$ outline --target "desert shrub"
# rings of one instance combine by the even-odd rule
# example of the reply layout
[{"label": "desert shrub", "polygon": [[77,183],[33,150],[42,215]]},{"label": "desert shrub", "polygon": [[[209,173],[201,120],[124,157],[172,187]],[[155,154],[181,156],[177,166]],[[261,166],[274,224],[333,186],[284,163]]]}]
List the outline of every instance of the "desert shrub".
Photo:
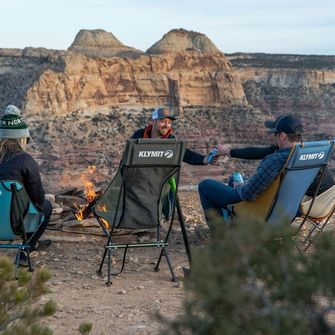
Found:
[{"label": "desert shrub", "polygon": [[207,245],[194,251],[190,277],[185,281],[186,295],[182,313],[172,321],[160,316],[164,327],[162,334],[236,335],[243,334],[288,334],[292,335],[311,334],[333,334],[328,316],[334,310],[335,278],[335,241],[333,233],[323,233],[317,241],[313,253],[307,254],[299,251],[291,227],[275,228],[260,222],[246,222],[230,227],[220,222],[215,222],[215,235]]},{"label": "desert shrub", "polygon": [[52,334],[52,330],[47,327],[40,324],[40,320],[44,317],[51,315],[55,312],[56,308],[54,302],[50,300],[44,303],[39,302],[40,297],[47,293],[46,283],[50,277],[49,272],[44,269],[37,270],[34,274],[24,271],[20,271],[17,280],[15,278],[15,268],[9,258],[2,256],[0,259],[0,335],[47,335]]}]

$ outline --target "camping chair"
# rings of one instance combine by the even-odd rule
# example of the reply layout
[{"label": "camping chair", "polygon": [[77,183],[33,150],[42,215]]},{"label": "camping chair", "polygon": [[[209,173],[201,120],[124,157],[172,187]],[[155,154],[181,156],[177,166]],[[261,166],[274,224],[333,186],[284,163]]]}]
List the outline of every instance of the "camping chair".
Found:
[{"label": "camping chair", "polygon": [[245,219],[250,221],[250,217],[262,220],[271,225],[281,225],[287,223],[291,224],[298,215],[300,205],[307,190],[317,175],[320,175],[319,181],[311,201],[305,206],[306,216],[308,217],[310,213],[321,183],[323,175],[333,149],[334,141],[320,141],[318,142],[304,142],[293,147],[285,166],[281,173],[267,189],[254,201],[245,201],[234,205],[232,209],[235,220]]},{"label": "camping chair", "polygon": [[[177,140],[145,139],[127,140],[119,170],[106,190],[91,208],[107,239],[104,252],[98,271],[100,275],[107,254],[108,276],[107,285],[111,285],[111,275],[117,275],[122,272],[125,264],[126,253],[129,248],[148,247],[160,248],[161,252],[155,267],[158,272],[160,261],[164,254],[174,282],[176,278],[166,249],[174,220],[175,208],[177,212],[188,258],[190,261],[190,251],[183,217],[178,196],[178,185],[181,166],[185,148],[184,142]],[[113,242],[113,233],[116,228],[129,229],[156,228],[156,238],[153,242],[119,243]],[[164,239],[160,238],[160,224],[162,204],[162,198],[172,189],[174,197],[170,224]],[[112,250],[124,249],[124,253],[121,270],[117,273],[111,273],[111,260]]]},{"label": "camping chair", "polygon": [[312,225],[303,242],[306,251],[312,243],[314,239],[320,232],[324,231],[327,224],[335,211],[335,185],[324,192],[315,197],[311,197],[305,196],[301,204],[300,209],[301,215],[300,215],[303,219],[300,224],[299,229],[301,229],[304,225],[308,224]]},{"label": "camping chair", "polygon": [[[16,259],[16,268],[18,271],[19,261],[19,255],[21,252],[25,252],[27,256],[29,271],[33,271],[30,259],[30,248],[29,241],[33,236],[33,235],[27,240],[27,233],[35,233],[42,222],[44,218],[43,214],[37,209],[31,201],[24,187],[20,182],[12,180],[4,180],[0,182],[0,241],[5,242],[0,244],[0,249],[18,249],[18,256]],[[12,243],[19,238],[23,240],[21,243]]]}]

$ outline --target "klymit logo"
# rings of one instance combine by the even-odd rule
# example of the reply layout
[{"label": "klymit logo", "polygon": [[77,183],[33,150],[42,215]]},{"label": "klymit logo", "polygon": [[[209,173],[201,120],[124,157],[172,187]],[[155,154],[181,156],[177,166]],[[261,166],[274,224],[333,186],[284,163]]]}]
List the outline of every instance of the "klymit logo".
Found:
[{"label": "klymit logo", "polygon": [[173,156],[173,151],[171,150],[167,150],[166,152],[165,150],[164,157],[167,158],[172,158]]},{"label": "klymit logo", "polygon": [[139,151],[138,157],[141,158],[163,158],[161,157],[168,158],[172,158],[173,156],[173,151],[171,150],[167,150],[165,151]]},{"label": "klymit logo", "polygon": [[300,160],[311,160],[320,159],[320,161],[323,157],[324,159],[325,153],[326,152],[319,152],[321,153],[305,154],[300,156],[299,159]]}]

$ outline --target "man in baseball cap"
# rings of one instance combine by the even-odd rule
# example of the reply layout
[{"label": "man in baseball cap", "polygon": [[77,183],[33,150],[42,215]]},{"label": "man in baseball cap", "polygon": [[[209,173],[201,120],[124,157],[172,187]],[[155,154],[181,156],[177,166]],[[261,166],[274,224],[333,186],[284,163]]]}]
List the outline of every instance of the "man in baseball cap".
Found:
[{"label": "man in baseball cap", "polygon": [[163,107],[158,107],[160,108],[156,108],[152,113],[152,120],[164,119],[167,118],[171,120],[175,120],[176,119],[174,114],[173,111],[167,108]]},{"label": "man in baseball cap", "polygon": [[285,115],[279,117],[274,121],[271,120],[265,121],[265,125],[268,129],[269,127],[268,133],[278,134],[282,132],[288,134],[295,134],[302,135],[303,131],[303,126],[299,118],[296,117],[292,115]]}]

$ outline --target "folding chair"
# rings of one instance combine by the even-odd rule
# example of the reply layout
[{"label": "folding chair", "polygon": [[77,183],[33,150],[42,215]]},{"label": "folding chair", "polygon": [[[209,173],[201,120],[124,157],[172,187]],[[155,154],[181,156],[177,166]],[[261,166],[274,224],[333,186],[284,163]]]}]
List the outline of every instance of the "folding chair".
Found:
[{"label": "folding chair", "polygon": [[[30,245],[28,244],[30,240],[35,234],[32,234],[28,240],[27,237],[27,233],[34,233],[37,231],[44,218],[43,214],[37,209],[31,201],[24,187],[20,182],[12,180],[4,180],[0,182],[0,241],[4,242],[0,244],[0,249],[18,249],[18,255],[16,265],[17,271],[19,264],[19,255],[21,252],[25,252],[27,256],[29,271],[33,271],[30,258]],[[20,237],[23,241],[19,243],[12,243]]]},{"label": "folding chair", "polygon": [[335,211],[335,185],[326,191],[315,197],[304,197],[303,201],[300,207],[301,216],[303,220],[300,224],[299,229],[301,229],[304,225],[309,224],[311,228],[303,241],[303,243],[305,246],[304,250],[307,250],[312,243],[314,239],[319,233],[324,231],[327,224]]},{"label": "folding chair", "polygon": [[[188,258],[190,262],[190,251],[184,221],[178,196],[178,187],[180,171],[185,148],[184,142],[177,140],[145,139],[127,140],[122,160],[116,175],[106,190],[92,207],[93,212],[107,238],[104,253],[97,273],[101,274],[103,265],[107,254],[108,278],[106,285],[111,285],[111,276],[120,274],[124,269],[126,253],[129,248],[148,247],[155,247],[161,249],[155,268],[158,272],[160,261],[164,254],[174,282],[176,278],[166,249],[174,220],[175,208],[177,212]],[[116,228],[130,229],[151,228],[156,228],[156,238],[153,242],[117,243],[113,241],[113,233]],[[173,185],[173,191],[174,197],[171,220],[165,238],[161,240],[160,224],[162,204],[162,198],[171,187],[166,188],[168,184]],[[111,273],[111,262],[112,250],[125,249],[121,269],[118,273]]]},{"label": "folding chair", "polygon": [[[267,223],[273,225],[279,225],[292,222],[299,214],[299,208],[307,190],[318,174],[320,174],[319,181],[312,199],[305,208],[307,217],[309,215],[319,189],[325,169],[329,160],[334,145],[334,141],[320,141],[318,142],[304,142],[293,147],[285,166],[281,173],[271,185],[254,201],[245,201],[234,205],[232,210],[236,219],[238,220],[243,218],[247,221],[250,217],[263,220]],[[305,223],[303,222],[300,227]]]}]

